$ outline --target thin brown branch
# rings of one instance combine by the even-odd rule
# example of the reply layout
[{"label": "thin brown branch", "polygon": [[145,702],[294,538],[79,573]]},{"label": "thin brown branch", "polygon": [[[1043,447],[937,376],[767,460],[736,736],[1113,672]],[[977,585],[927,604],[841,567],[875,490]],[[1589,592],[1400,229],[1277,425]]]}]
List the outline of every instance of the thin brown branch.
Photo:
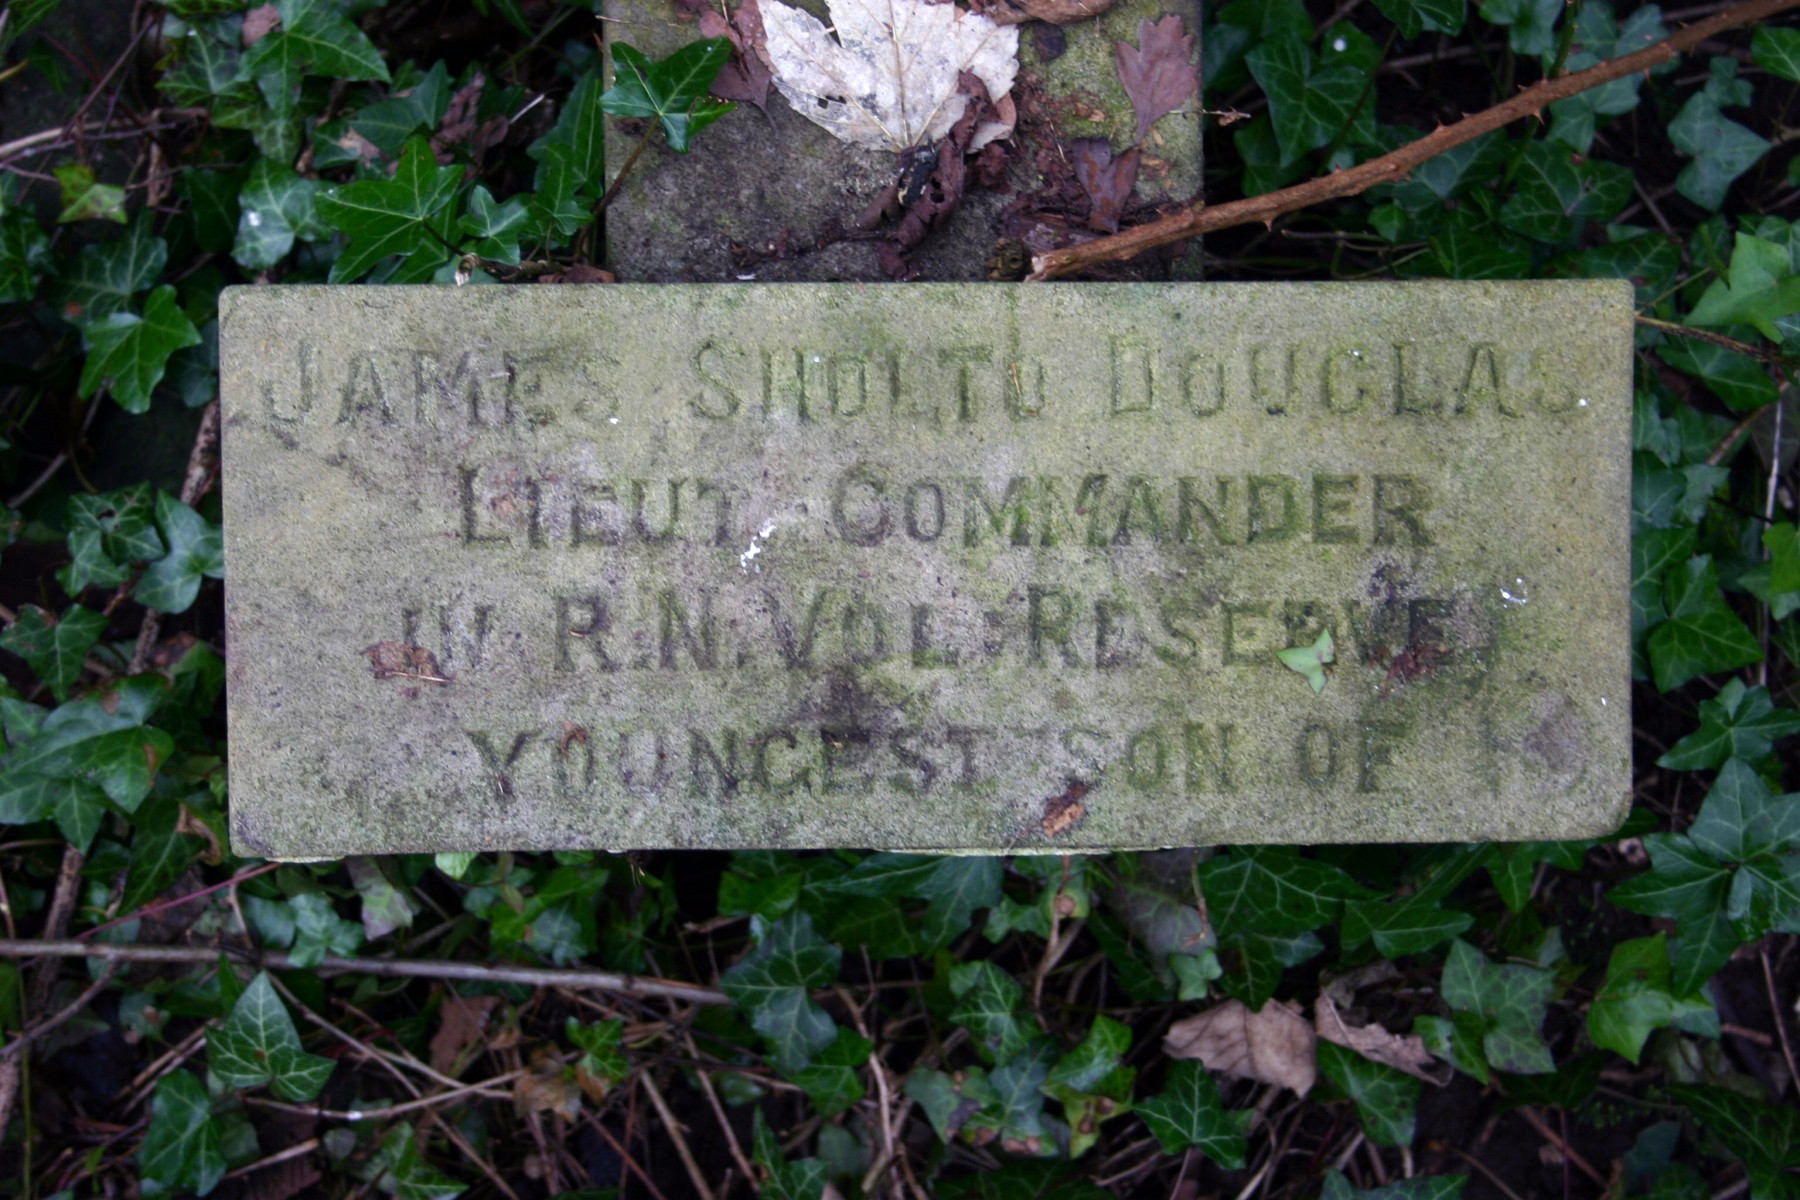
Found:
[{"label": "thin brown branch", "polygon": [[72,1001],[52,1016],[23,1031],[0,1050],[0,1062],[22,1052],[34,1040],[56,1029],[83,1010],[111,983],[117,964],[107,963],[98,977]]},{"label": "thin brown branch", "polygon": [[1749,0],[1681,30],[1653,46],[1570,75],[1544,80],[1502,103],[1439,129],[1405,146],[1364,163],[1275,192],[1215,206],[1198,204],[1165,218],[1080,245],[1033,257],[1030,281],[1048,280],[1102,264],[1126,260],[1143,252],[1212,231],[1253,223],[1271,224],[1277,217],[1327,201],[1356,195],[1378,184],[1399,181],[1423,162],[1521,118],[1538,115],[1546,106],[1613,80],[1645,71],[1671,60],[1721,32],[1747,26],[1800,6],[1800,0]]},{"label": "thin brown branch", "polygon": [[[386,978],[423,978],[507,983],[609,992],[641,998],[664,997],[698,1004],[725,1005],[732,1001],[719,989],[675,980],[583,969],[543,968],[427,960],[326,957],[314,964],[294,964],[286,953],[268,952],[233,957],[246,965],[274,971],[298,969],[327,974],[357,973]],[[97,958],[136,962],[215,964],[222,950],[216,947],[92,943],[68,940],[0,939],[0,958]]]},{"label": "thin brown branch", "polygon": [[637,1074],[637,1081],[642,1084],[673,1143],[690,1181],[701,1200],[715,1200],[705,1175],[694,1156],[680,1124],[654,1081],[652,1074],[648,1071]]},{"label": "thin brown branch", "polygon": [[1781,354],[1721,334],[1654,318],[1638,315],[1635,319],[1637,325],[1675,335],[1705,341],[1736,353],[1771,364],[1779,364],[1791,360],[1794,356]]}]

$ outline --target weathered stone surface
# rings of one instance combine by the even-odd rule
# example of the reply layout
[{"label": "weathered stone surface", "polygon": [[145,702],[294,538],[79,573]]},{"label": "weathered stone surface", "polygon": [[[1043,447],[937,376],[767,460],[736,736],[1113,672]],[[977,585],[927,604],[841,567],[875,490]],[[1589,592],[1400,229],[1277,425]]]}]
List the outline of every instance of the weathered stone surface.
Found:
[{"label": "weathered stone surface", "polygon": [[[1043,850],[1270,841],[1513,839],[1597,835],[1621,818],[1628,796],[1628,480],[1631,296],[1627,283],[749,286],[231,289],[222,302],[233,840],[240,852],[283,857],[503,847],[846,846]],[[1338,659],[1321,694],[1276,657],[1331,628]]]},{"label": "weathered stone surface", "polygon": [[[857,216],[898,176],[896,156],[850,147],[797,113],[772,89],[765,114],[746,104],[702,132],[687,155],[674,154],[656,137],[634,167],[606,214],[607,261],[622,280],[674,282],[776,281],[885,280],[870,242],[850,239],[811,250],[833,222],[854,233]],[[1122,0],[1100,17],[1061,27],[1067,49],[1052,61],[1042,61],[1030,23],[1021,28],[1021,78],[1014,91],[1021,100],[1030,91],[1034,136],[1016,135],[1010,194],[971,188],[948,228],[935,232],[914,257],[926,280],[984,279],[1002,211],[1018,194],[1043,183],[1031,159],[1047,140],[1064,147],[1074,138],[1106,136],[1120,153],[1135,139],[1135,120],[1112,59],[1118,41],[1138,42],[1141,22],[1179,15],[1199,46],[1198,0]],[[1189,201],[1201,190],[1202,142],[1197,100],[1155,124],[1136,192],[1147,201]],[[699,36],[693,24],[682,24],[671,0],[618,0],[607,5],[605,48],[620,40],[657,59]],[[613,173],[627,160],[643,125],[607,119],[608,170]],[[1199,275],[1198,243],[1174,267],[1178,279]],[[772,246],[784,240],[796,254],[764,260]],[[744,270],[732,246],[745,247],[758,262]],[[824,19],[824,0],[795,0]]]}]

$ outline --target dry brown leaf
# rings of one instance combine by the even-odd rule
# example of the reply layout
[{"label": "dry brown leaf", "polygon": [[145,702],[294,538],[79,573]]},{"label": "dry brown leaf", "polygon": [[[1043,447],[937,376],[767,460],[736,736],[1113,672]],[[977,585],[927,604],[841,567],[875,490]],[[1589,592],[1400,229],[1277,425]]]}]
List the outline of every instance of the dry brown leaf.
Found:
[{"label": "dry brown leaf", "polygon": [[265,4],[251,10],[245,14],[241,31],[242,44],[246,49],[272,32],[282,23],[279,11],[275,4]]},{"label": "dry brown leaf", "polygon": [[515,1107],[522,1116],[534,1111],[550,1111],[558,1113],[568,1120],[575,1120],[580,1114],[582,1093],[574,1078],[574,1072],[566,1070],[554,1052],[547,1047],[541,1047],[532,1057],[529,1070],[515,1082]]},{"label": "dry brown leaf", "polygon": [[1448,1082],[1451,1071],[1448,1065],[1438,1062],[1425,1047],[1422,1039],[1415,1035],[1397,1035],[1379,1025],[1351,1026],[1344,1021],[1330,995],[1321,992],[1315,1003],[1314,1019],[1319,1037],[1350,1049],[1368,1059],[1394,1068],[1439,1086]]},{"label": "dry brown leaf", "polygon": [[499,1002],[499,996],[462,997],[452,994],[447,997],[440,1008],[440,1024],[429,1045],[429,1058],[432,1068],[441,1073],[449,1073],[463,1051],[481,1037],[488,1017]]},{"label": "dry brown leaf", "polygon": [[432,651],[423,647],[396,640],[377,642],[361,652],[370,658],[374,678],[381,680],[397,678],[422,681],[442,686],[452,682],[443,673]]},{"label": "dry brown leaf", "polygon": [[1316,1079],[1315,1031],[1303,1016],[1279,1003],[1271,1002],[1255,1013],[1237,1000],[1231,1000],[1171,1026],[1164,1039],[1164,1051],[1172,1058],[1198,1058],[1209,1070],[1289,1088],[1300,1096],[1306,1096]]},{"label": "dry brown leaf", "polygon": [[1137,142],[1142,145],[1155,121],[1177,109],[1199,92],[1198,68],[1194,58],[1195,38],[1187,33],[1181,17],[1172,15],[1154,23],[1145,21],[1140,26],[1138,47],[1120,41],[1115,48],[1115,61],[1120,80],[1132,103],[1137,119]]}]

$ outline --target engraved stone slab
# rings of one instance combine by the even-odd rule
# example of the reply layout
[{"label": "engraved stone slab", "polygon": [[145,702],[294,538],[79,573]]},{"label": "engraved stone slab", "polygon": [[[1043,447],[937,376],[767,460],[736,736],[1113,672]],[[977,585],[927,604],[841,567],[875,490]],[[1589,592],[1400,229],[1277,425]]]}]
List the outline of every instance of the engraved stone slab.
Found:
[{"label": "engraved stone slab", "polygon": [[[1043,851],[1233,842],[1570,838],[1609,831],[1629,803],[1628,478],[1632,290],[1626,282],[1255,285],[821,285],[231,289],[221,304],[233,839],[239,852],[286,858],[449,849],[816,846]],[[1331,632],[1337,658],[1320,693],[1276,654]]]}]

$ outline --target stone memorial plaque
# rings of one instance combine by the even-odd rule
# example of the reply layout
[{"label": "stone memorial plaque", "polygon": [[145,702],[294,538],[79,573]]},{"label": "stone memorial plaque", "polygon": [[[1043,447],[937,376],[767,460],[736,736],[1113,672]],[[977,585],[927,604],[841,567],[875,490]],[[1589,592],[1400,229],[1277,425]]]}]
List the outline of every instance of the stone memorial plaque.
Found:
[{"label": "stone memorial plaque", "polygon": [[[1630,781],[1628,535],[1632,292],[1624,282],[1267,285],[785,285],[231,289],[221,309],[233,838],[239,853],[301,859],[376,852],[597,847],[865,847],[1046,852],[1209,843],[1564,838],[1602,834],[1626,813]],[[1278,653],[1302,645],[1332,650],[1321,691]]]}]

